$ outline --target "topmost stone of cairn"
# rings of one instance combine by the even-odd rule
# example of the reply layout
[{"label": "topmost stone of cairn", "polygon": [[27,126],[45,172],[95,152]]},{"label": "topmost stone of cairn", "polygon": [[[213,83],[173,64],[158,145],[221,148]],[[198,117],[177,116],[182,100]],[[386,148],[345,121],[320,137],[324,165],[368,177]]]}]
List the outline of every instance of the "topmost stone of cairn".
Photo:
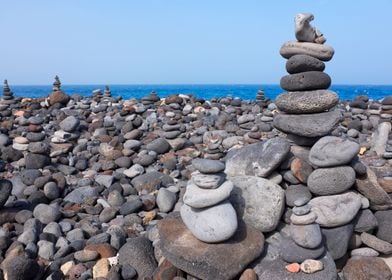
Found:
[{"label": "topmost stone of cairn", "polygon": [[326,39],[321,32],[311,25],[310,22],[315,19],[314,18],[313,14],[307,13],[301,13],[296,15],[295,20],[295,33],[296,37],[299,42],[309,42],[313,43],[324,44],[326,41]]}]

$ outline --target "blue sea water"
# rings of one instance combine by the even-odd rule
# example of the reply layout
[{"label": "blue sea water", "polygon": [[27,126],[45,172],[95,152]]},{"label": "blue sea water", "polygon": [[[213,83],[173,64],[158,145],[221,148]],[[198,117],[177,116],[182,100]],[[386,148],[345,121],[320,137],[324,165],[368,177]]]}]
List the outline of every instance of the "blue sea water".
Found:
[{"label": "blue sea water", "polygon": [[[263,85],[258,85],[109,85],[113,96],[121,96],[125,99],[136,98],[140,98],[154,91],[161,97],[176,93],[192,94],[200,98],[209,99],[215,97],[220,97],[227,96],[238,97],[244,100],[251,100],[255,99],[256,94],[259,89],[264,89],[266,96],[273,99],[283,92],[279,85]],[[332,90],[338,93],[341,100],[349,100],[358,95],[367,95],[370,99],[379,100],[389,95],[392,95],[392,85],[336,85],[331,87]],[[51,86],[12,86],[12,83],[10,86],[15,95],[34,98],[46,96],[51,92]],[[104,85],[62,85],[62,89],[69,94],[73,94],[78,93],[84,96],[90,96],[93,90],[98,89],[104,89]]]}]

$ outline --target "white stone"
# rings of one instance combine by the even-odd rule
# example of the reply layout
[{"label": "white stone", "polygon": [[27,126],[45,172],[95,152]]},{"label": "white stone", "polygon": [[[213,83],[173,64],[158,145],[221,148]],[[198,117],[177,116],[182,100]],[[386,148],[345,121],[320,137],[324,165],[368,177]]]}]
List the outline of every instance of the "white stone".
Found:
[{"label": "white stone", "polygon": [[219,187],[215,189],[205,189],[201,188],[190,182],[188,184],[183,199],[184,203],[194,208],[203,208],[215,205],[228,198],[233,188],[233,183],[229,181],[226,181]]}]

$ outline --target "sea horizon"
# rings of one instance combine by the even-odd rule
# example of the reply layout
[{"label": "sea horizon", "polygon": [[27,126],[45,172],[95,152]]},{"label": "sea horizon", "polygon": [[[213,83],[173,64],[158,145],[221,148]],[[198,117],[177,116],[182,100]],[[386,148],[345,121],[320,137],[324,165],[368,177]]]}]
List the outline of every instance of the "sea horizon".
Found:
[{"label": "sea horizon", "polygon": [[[191,94],[204,99],[216,98],[229,96],[246,100],[254,100],[259,89],[263,89],[267,97],[273,100],[284,91],[279,84],[221,84],[200,84],[196,83],[192,84],[177,84],[108,84],[113,96],[121,96],[125,99],[136,98],[140,98],[154,91],[162,98],[171,94]],[[371,99],[376,100],[380,100],[386,96],[392,95],[392,85],[376,84],[335,84],[330,87],[330,90],[337,92],[341,100],[350,100],[359,95],[366,95]],[[10,87],[16,96],[35,98],[44,97],[51,93],[52,85],[12,85],[11,82]],[[106,84],[64,84],[60,87],[68,94],[80,94],[84,96],[90,96],[94,90],[100,89],[103,91]]]}]

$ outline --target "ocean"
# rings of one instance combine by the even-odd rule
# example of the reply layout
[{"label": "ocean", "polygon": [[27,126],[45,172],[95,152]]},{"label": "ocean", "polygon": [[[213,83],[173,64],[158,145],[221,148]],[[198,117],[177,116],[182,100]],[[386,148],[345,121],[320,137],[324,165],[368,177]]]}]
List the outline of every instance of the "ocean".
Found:
[{"label": "ocean", "polygon": [[[255,99],[256,94],[259,89],[263,89],[267,98],[274,99],[283,92],[279,85],[259,85],[109,85],[113,96],[121,96],[125,99],[136,98],[140,98],[154,91],[161,97],[176,93],[192,94],[200,98],[209,99],[216,97],[230,96],[234,97],[238,97],[244,100],[251,100]],[[335,85],[330,88],[339,94],[340,100],[349,100],[359,95],[367,95],[370,99],[379,100],[389,95],[392,95],[392,85]],[[10,83],[10,87],[15,96],[29,97],[34,98],[47,96],[51,91],[52,86],[14,86]],[[104,85],[62,85],[62,90],[71,95],[78,93],[84,96],[90,96],[93,90],[98,89],[104,89]]]}]

